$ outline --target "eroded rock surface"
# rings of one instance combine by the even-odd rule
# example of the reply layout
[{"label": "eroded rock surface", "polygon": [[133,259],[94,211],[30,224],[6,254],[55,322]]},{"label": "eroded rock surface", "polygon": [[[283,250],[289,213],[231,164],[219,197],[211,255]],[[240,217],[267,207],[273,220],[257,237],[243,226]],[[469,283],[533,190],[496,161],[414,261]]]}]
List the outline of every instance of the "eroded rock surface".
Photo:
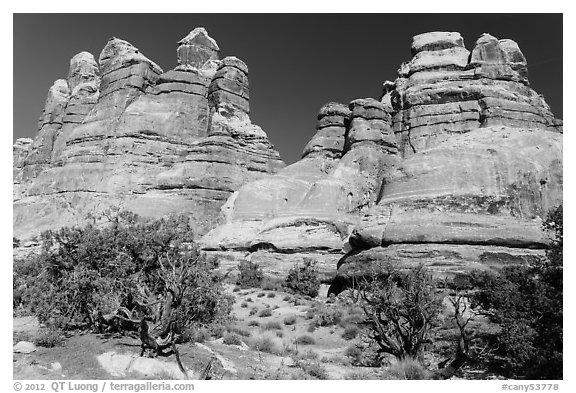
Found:
[{"label": "eroded rock surface", "polygon": [[262,129],[251,123],[249,116],[248,66],[236,57],[218,58],[219,47],[203,28],[196,28],[180,42],[177,51],[179,65],[172,70],[165,72],[130,43],[117,38],[110,39],[97,60],[89,53],[83,51],[71,59],[68,78],[56,81],[49,93],[37,136],[26,153],[22,141],[14,147],[15,181],[19,182],[14,204],[14,236],[21,238],[31,237],[44,230],[69,225],[82,225],[87,213],[96,213],[111,207],[118,207],[151,217],[158,217],[171,213],[190,214],[200,235],[216,225],[221,206],[235,190],[245,183],[277,171],[285,165]]},{"label": "eroded rock surface", "polygon": [[283,275],[296,263],[309,256],[319,262],[318,266],[327,279],[334,275],[336,261],[343,255],[347,245],[347,240],[360,214],[374,204],[387,171],[399,161],[399,153],[393,133],[390,117],[383,104],[374,99],[358,99],[347,105],[336,103],[328,103],[319,110],[317,131],[304,150],[303,159],[283,169],[279,173],[245,185],[230,198],[223,209],[226,222],[209,233],[201,240],[205,251],[220,258],[223,265],[232,267],[240,260],[246,258],[258,263],[269,273]]},{"label": "eroded rock surface", "polygon": [[337,293],[355,276],[376,268],[378,263],[386,260],[407,266],[423,262],[440,274],[457,274],[480,268],[497,268],[509,263],[523,263],[544,254],[548,241],[540,226],[549,209],[562,203],[562,122],[554,117],[544,99],[529,87],[526,59],[514,41],[484,34],[477,41],[472,51],[466,50],[461,34],[453,32],[431,32],[413,38],[411,60],[401,65],[396,81],[386,81],[381,99],[357,99],[346,105],[329,103],[319,111],[317,131],[305,148],[302,160],[285,168],[277,174],[245,185],[228,200],[223,209],[226,222],[208,233],[201,242],[205,250],[226,260],[224,264],[232,266],[240,259],[250,259],[271,273],[282,274],[305,257],[316,259],[323,273],[329,277],[338,269],[332,291]]},{"label": "eroded rock surface", "polygon": [[382,102],[389,102],[394,109],[393,125],[397,141],[404,158],[400,165],[386,178],[379,201],[359,221],[349,239],[352,251],[339,261],[337,278],[330,289],[337,294],[353,277],[378,268],[378,263],[388,261],[403,266],[425,263],[440,275],[454,275],[476,269],[493,269],[507,264],[524,263],[544,255],[549,239],[541,229],[542,221],[549,210],[562,203],[563,166],[562,155],[562,122],[554,117],[544,99],[529,87],[526,58],[513,40],[500,40],[488,34],[481,35],[470,54],[465,48],[459,33],[433,32],[414,37],[412,48],[413,59],[400,68],[398,78],[385,86]]}]

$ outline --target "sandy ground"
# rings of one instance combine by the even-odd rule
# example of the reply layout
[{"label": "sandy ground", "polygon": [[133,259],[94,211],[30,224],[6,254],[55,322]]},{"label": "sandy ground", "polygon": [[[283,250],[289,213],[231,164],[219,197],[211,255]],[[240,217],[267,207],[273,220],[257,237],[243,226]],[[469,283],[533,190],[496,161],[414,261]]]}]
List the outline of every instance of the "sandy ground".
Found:
[{"label": "sandy ground", "polygon": [[[332,379],[342,379],[351,373],[367,373],[362,367],[353,367],[345,354],[346,349],[352,342],[343,338],[344,327],[338,325],[322,326],[310,331],[309,327],[315,315],[310,307],[326,306],[326,297],[313,300],[276,290],[248,289],[239,290],[230,284],[227,289],[236,299],[232,313],[235,320],[228,326],[230,331],[224,337],[233,334],[240,339],[239,345],[226,344],[223,338],[202,343],[187,343],[179,346],[181,359],[187,373],[187,377],[179,370],[174,356],[153,358],[139,357],[139,340],[135,338],[84,333],[71,336],[60,346],[49,348],[38,347],[35,352],[28,354],[13,354],[13,375],[15,379],[196,379],[212,359],[212,378],[219,379],[313,378],[298,365],[303,361],[309,365],[320,365],[326,373],[325,377]],[[19,341],[33,341],[41,328],[34,317],[17,317],[13,319],[14,344]],[[272,342],[272,350],[258,351],[253,342],[266,338]],[[301,336],[308,336],[307,344],[298,342]],[[270,316],[261,315],[262,310],[270,310]]]}]

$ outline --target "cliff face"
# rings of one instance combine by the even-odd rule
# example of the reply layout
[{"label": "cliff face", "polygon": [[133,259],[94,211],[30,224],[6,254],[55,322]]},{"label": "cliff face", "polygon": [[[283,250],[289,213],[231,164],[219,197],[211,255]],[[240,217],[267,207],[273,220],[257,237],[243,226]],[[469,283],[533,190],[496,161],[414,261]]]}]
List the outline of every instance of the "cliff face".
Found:
[{"label": "cliff face", "polygon": [[542,219],[550,208],[562,203],[562,123],[554,117],[544,99],[529,87],[526,59],[514,41],[497,39],[487,34],[480,37],[471,52],[466,49],[459,33],[433,32],[414,37],[412,47],[413,59],[401,65],[396,81],[385,83],[381,100],[368,99],[354,100],[349,105],[329,104],[320,110],[316,134],[305,148],[302,160],[285,168],[277,174],[243,186],[225,203],[226,223],[209,232],[201,241],[205,250],[216,255],[225,255],[232,262],[245,258],[255,261],[271,272],[285,272],[306,255],[317,259],[323,272],[330,276],[336,275],[332,290],[337,293],[352,276],[373,268],[374,263],[384,260],[406,265],[424,262],[437,272],[452,274],[478,268],[490,268],[509,263],[518,263],[542,254],[548,241],[541,229]]},{"label": "cliff face", "polygon": [[400,66],[396,80],[384,82],[382,97],[357,99],[347,104],[329,103],[320,108],[315,135],[305,147],[301,160],[286,167],[262,130],[250,122],[247,64],[234,57],[218,58],[219,45],[200,27],[178,42],[178,66],[166,73],[127,42],[111,38],[97,61],[85,51],[72,58],[68,78],[56,81],[50,90],[35,140],[18,140],[14,147],[14,236],[28,238],[45,229],[82,223],[86,215],[114,206],[154,218],[173,212],[189,214],[196,224],[202,249],[231,268],[244,258],[260,264],[267,273],[282,275],[305,257],[316,259],[325,278],[333,278],[332,292],[339,292],[352,277],[371,269],[385,259],[402,266],[424,263],[443,275],[524,262],[544,254],[548,240],[540,225],[548,210],[562,203],[562,122],[554,117],[544,99],[529,87],[527,62],[516,42],[483,34],[470,52],[457,32],[428,32],[412,38],[412,59]]},{"label": "cliff face", "polygon": [[128,42],[115,38],[108,41],[97,62],[91,54],[82,52],[72,58],[68,78],[56,81],[49,92],[39,126],[39,131],[33,142],[18,141],[14,148],[14,178],[16,185],[14,195],[14,237],[30,237],[45,229],[82,223],[87,213],[96,213],[113,206],[133,211],[144,216],[157,217],[173,212],[190,214],[200,235],[216,224],[221,206],[235,190],[245,183],[278,171],[284,164],[262,130],[249,120],[249,104],[248,69],[244,62],[234,57],[218,58],[219,47],[203,28],[197,28],[178,43],[178,67],[166,73]]},{"label": "cliff face", "polygon": [[210,232],[202,240],[202,246],[208,252],[220,256],[224,253],[231,266],[244,257],[257,262],[269,272],[283,274],[302,258],[312,256],[318,260],[323,273],[334,274],[337,260],[342,256],[347,239],[360,215],[377,201],[386,172],[400,161],[398,148],[392,129],[391,119],[383,104],[374,99],[354,100],[349,106],[336,103],[329,103],[322,107],[318,115],[317,132],[305,148],[302,160],[288,166],[275,175],[245,185],[224,205],[226,223]]}]

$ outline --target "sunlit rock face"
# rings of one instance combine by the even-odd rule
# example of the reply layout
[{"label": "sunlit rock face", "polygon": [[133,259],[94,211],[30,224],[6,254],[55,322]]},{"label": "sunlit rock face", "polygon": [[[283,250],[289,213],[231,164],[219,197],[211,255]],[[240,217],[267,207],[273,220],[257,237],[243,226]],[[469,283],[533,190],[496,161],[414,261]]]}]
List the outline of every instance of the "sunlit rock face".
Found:
[{"label": "sunlit rock face", "polygon": [[369,209],[376,201],[386,174],[399,161],[399,153],[392,127],[391,118],[384,105],[375,99],[357,99],[348,104],[328,103],[319,110],[316,133],[304,149],[302,160],[286,167],[276,174],[245,185],[230,198],[224,207],[225,223],[208,233],[201,241],[202,248],[209,254],[219,257],[226,266],[232,267],[240,260],[247,258],[258,263],[270,274],[284,275],[295,264],[308,257],[318,260],[318,267],[326,279],[334,275],[336,263],[342,256],[347,245],[347,239],[360,215]]},{"label": "sunlit rock face", "polygon": [[258,263],[269,274],[281,276],[306,257],[316,260],[323,279],[332,282],[331,292],[338,293],[355,277],[378,268],[379,263],[387,260],[402,267],[426,263],[438,276],[457,275],[475,269],[496,269],[507,264],[525,263],[544,255],[549,240],[540,226],[548,211],[562,202],[563,174],[562,121],[555,118],[544,99],[529,86],[527,61],[516,42],[483,34],[469,51],[458,32],[428,32],[412,38],[412,59],[400,66],[396,80],[384,82],[382,97],[354,99],[348,103],[328,103],[319,110],[316,128],[299,161],[286,167],[260,127],[250,123],[248,68],[242,60],[232,56],[219,59],[219,47],[203,28],[197,28],[179,42],[177,67],[165,72],[126,41],[112,38],[97,59],[84,51],[73,57],[67,79],[57,80],[49,91],[36,139],[17,141],[14,147],[14,235],[21,238],[35,236],[41,230],[85,223],[86,215],[117,206],[151,218],[179,212],[191,216],[203,252],[218,259],[222,268],[233,268],[243,259]]},{"label": "sunlit rock face", "polygon": [[191,216],[197,233],[201,235],[217,223],[221,207],[231,194],[246,183],[276,172],[285,165],[262,129],[251,123],[249,116],[248,66],[236,57],[218,58],[218,46],[203,28],[196,28],[180,42],[177,51],[179,64],[172,70],[165,72],[130,43],[117,38],[111,38],[96,61],[90,53],[82,52],[72,58],[67,79],[58,80],[50,90],[37,135],[26,149],[18,141],[14,148],[15,181],[19,183],[14,193],[14,236],[23,238],[35,236],[43,230],[84,223],[88,213],[97,213],[112,207],[130,210],[147,217],[158,217],[171,213],[183,213]]},{"label": "sunlit rock face", "polygon": [[382,101],[393,106],[393,128],[404,160],[385,180],[379,200],[358,222],[348,240],[352,250],[339,261],[337,277],[331,289],[336,293],[349,284],[351,278],[375,270],[381,261],[390,261],[401,266],[409,266],[424,263],[439,275],[456,275],[475,269],[497,268],[507,264],[525,263],[544,254],[549,239],[540,227],[549,210],[562,203],[563,166],[562,122],[554,117],[543,98],[529,87],[527,61],[516,43],[508,39],[501,40],[483,33],[470,53],[465,49],[460,33],[434,32],[419,35],[413,38],[412,60],[400,66],[398,79],[385,85]]},{"label": "sunlit rock face", "polygon": [[529,87],[527,61],[516,43],[508,39],[500,40],[487,34],[480,36],[471,52],[465,48],[461,34],[453,32],[431,32],[413,38],[411,60],[401,65],[396,81],[386,81],[381,99],[356,99],[347,104],[329,103],[320,109],[316,133],[305,147],[302,159],[277,173],[241,187],[223,206],[224,224],[210,231],[200,242],[207,253],[220,257],[231,267],[242,259],[252,260],[271,273],[282,274],[306,257],[317,260],[325,279],[335,278],[332,291],[337,293],[349,283],[351,278],[377,268],[378,263],[387,260],[403,266],[425,263],[440,275],[454,275],[474,269],[492,269],[511,263],[523,263],[544,254],[548,240],[540,225],[548,210],[562,203],[562,122],[554,117],[544,99]]}]

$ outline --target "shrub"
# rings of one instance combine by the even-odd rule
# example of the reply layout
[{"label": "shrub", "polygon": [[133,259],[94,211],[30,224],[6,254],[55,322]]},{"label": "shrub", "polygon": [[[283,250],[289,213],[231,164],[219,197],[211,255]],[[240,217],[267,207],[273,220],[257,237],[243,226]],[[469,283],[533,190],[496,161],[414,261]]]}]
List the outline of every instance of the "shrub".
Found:
[{"label": "shrub", "polygon": [[245,337],[250,337],[251,333],[249,331],[242,329],[238,327],[229,327],[228,330],[229,332],[234,333],[240,336]]},{"label": "shrub", "polygon": [[407,357],[415,358],[419,357],[431,328],[437,321],[441,312],[443,297],[437,290],[431,275],[422,264],[416,268],[400,270],[390,263],[384,263],[379,266],[375,273],[365,278],[357,284],[357,295],[365,310],[371,335],[369,339],[380,347],[380,353],[394,355],[398,360]]},{"label": "shrub", "polygon": [[251,320],[248,324],[248,326],[256,326],[256,327],[260,326],[260,323],[259,322],[255,320]]},{"label": "shrub", "polygon": [[269,292],[267,295],[268,298],[273,298],[277,295],[273,292]]},{"label": "shrub", "polygon": [[286,325],[294,325],[297,320],[297,317],[295,315],[291,315],[284,318],[283,323]]},{"label": "shrub", "polygon": [[248,307],[248,303],[244,302],[242,303],[241,304],[241,308],[247,308]]},{"label": "shrub", "polygon": [[505,266],[497,275],[488,273],[477,273],[470,278],[472,286],[479,288],[472,296],[472,305],[500,326],[502,331],[493,337],[496,342],[495,349],[488,362],[499,371],[510,377],[522,377],[530,379],[563,379],[563,359],[563,207],[559,206],[549,214],[544,224],[544,229],[552,232],[554,236],[545,260],[536,259],[523,266]]},{"label": "shrub", "polygon": [[262,337],[254,339],[251,343],[251,348],[257,351],[259,351],[269,353],[276,353],[276,349],[274,341],[270,338],[265,336],[266,337]]},{"label": "shrub", "polygon": [[258,308],[256,307],[254,307],[250,309],[249,316],[255,315],[258,311]]},{"label": "shrub", "polygon": [[258,292],[257,297],[260,298],[265,296],[265,293],[263,292],[259,293]]},{"label": "shrub", "polygon": [[319,357],[318,353],[312,350],[308,349],[299,356],[302,359],[314,360],[319,358]]},{"label": "shrub", "polygon": [[253,299],[252,298],[248,298],[247,297],[246,302],[253,302]]},{"label": "shrub", "polygon": [[314,345],[315,343],[315,341],[313,337],[306,335],[302,335],[304,336],[300,336],[296,339],[296,343],[298,344],[305,345]]},{"label": "shrub", "polygon": [[344,380],[365,380],[376,379],[373,374],[372,376],[371,374],[366,372],[353,371],[344,375]]},{"label": "shrub", "polygon": [[185,329],[183,335],[183,341],[195,343],[195,342],[202,343],[209,339],[211,335],[208,329],[204,327],[196,327],[192,326]]},{"label": "shrub", "polygon": [[324,326],[324,327],[336,325],[336,324],[340,323],[342,316],[342,311],[335,306],[325,306],[321,304],[318,304],[308,310],[307,314],[307,318],[312,317],[314,323],[318,326]]},{"label": "shrub", "polygon": [[355,345],[351,345],[345,349],[345,356],[352,358],[353,364],[361,364],[362,362],[362,350],[356,346]]},{"label": "shrub", "polygon": [[282,338],[284,335],[282,331],[277,331],[276,334],[277,337]]},{"label": "shrub", "polygon": [[282,330],[282,327],[280,323],[276,321],[270,321],[263,325],[263,328],[266,330]]},{"label": "shrub", "polygon": [[289,356],[296,357],[298,354],[298,350],[293,346],[286,343],[283,343],[282,354],[284,356]]},{"label": "shrub", "polygon": [[242,342],[240,338],[237,334],[233,333],[228,333],[224,335],[223,339],[223,343],[227,345],[240,345],[243,343]]},{"label": "shrub", "polygon": [[391,379],[408,380],[418,380],[429,379],[429,376],[426,370],[421,363],[414,359],[410,358],[406,358],[392,363],[387,371]]},{"label": "shrub", "polygon": [[317,328],[317,325],[314,323],[310,323],[308,326],[307,330],[309,333],[313,333]]},{"label": "shrub", "polygon": [[329,378],[329,376],[326,370],[319,362],[315,361],[314,362],[308,361],[302,361],[298,363],[299,367],[312,377],[316,379],[325,380]]},{"label": "shrub", "polygon": [[39,331],[37,336],[35,337],[34,342],[36,345],[48,348],[50,348],[63,345],[64,339],[63,332],[57,329],[49,328],[44,328]]},{"label": "shrub", "polygon": [[320,282],[318,273],[315,265],[317,264],[309,258],[304,258],[303,266],[299,266],[296,264],[289,272],[285,282],[285,286],[290,289],[305,296],[316,297],[318,294],[320,286]]},{"label": "shrub", "polygon": [[239,292],[240,290],[240,288],[238,287],[234,287],[232,291],[233,292]]},{"label": "shrub", "polygon": [[288,295],[286,295],[282,300],[287,302],[291,301],[292,298]]},{"label": "shrub", "polygon": [[248,261],[244,260],[239,263],[239,269],[240,273],[237,281],[237,285],[241,288],[255,288],[259,287],[264,277],[263,273],[258,264]]},{"label": "shrub", "polygon": [[348,327],[347,327],[342,335],[342,338],[349,340],[356,338],[359,332],[359,329],[355,326],[350,326]]},{"label": "shrub", "polygon": [[261,310],[259,314],[257,315],[260,317],[270,317],[272,314],[271,310],[268,308],[264,308],[266,309]]},{"label": "shrub", "polygon": [[[221,279],[214,269],[214,263],[200,257],[193,244],[192,229],[187,216],[172,216],[156,220],[144,219],[130,212],[107,212],[100,218],[92,218],[92,222],[82,228],[63,228],[57,231],[45,231],[41,237],[41,254],[29,257],[25,263],[14,263],[14,283],[25,282],[27,289],[22,297],[23,302],[38,318],[40,322],[54,328],[73,329],[90,321],[97,327],[94,315],[113,313],[121,307],[128,309],[140,318],[146,316],[153,318],[155,322],[165,321],[170,322],[175,333],[182,334],[188,325],[219,323],[228,318],[232,304],[231,297],[225,294]],[[165,306],[171,301],[171,314],[169,320],[158,314],[153,304],[161,303]]]},{"label": "shrub", "polygon": [[277,279],[270,278],[267,278],[262,282],[261,287],[262,289],[267,290],[274,291],[278,291],[282,289],[282,282]]}]

